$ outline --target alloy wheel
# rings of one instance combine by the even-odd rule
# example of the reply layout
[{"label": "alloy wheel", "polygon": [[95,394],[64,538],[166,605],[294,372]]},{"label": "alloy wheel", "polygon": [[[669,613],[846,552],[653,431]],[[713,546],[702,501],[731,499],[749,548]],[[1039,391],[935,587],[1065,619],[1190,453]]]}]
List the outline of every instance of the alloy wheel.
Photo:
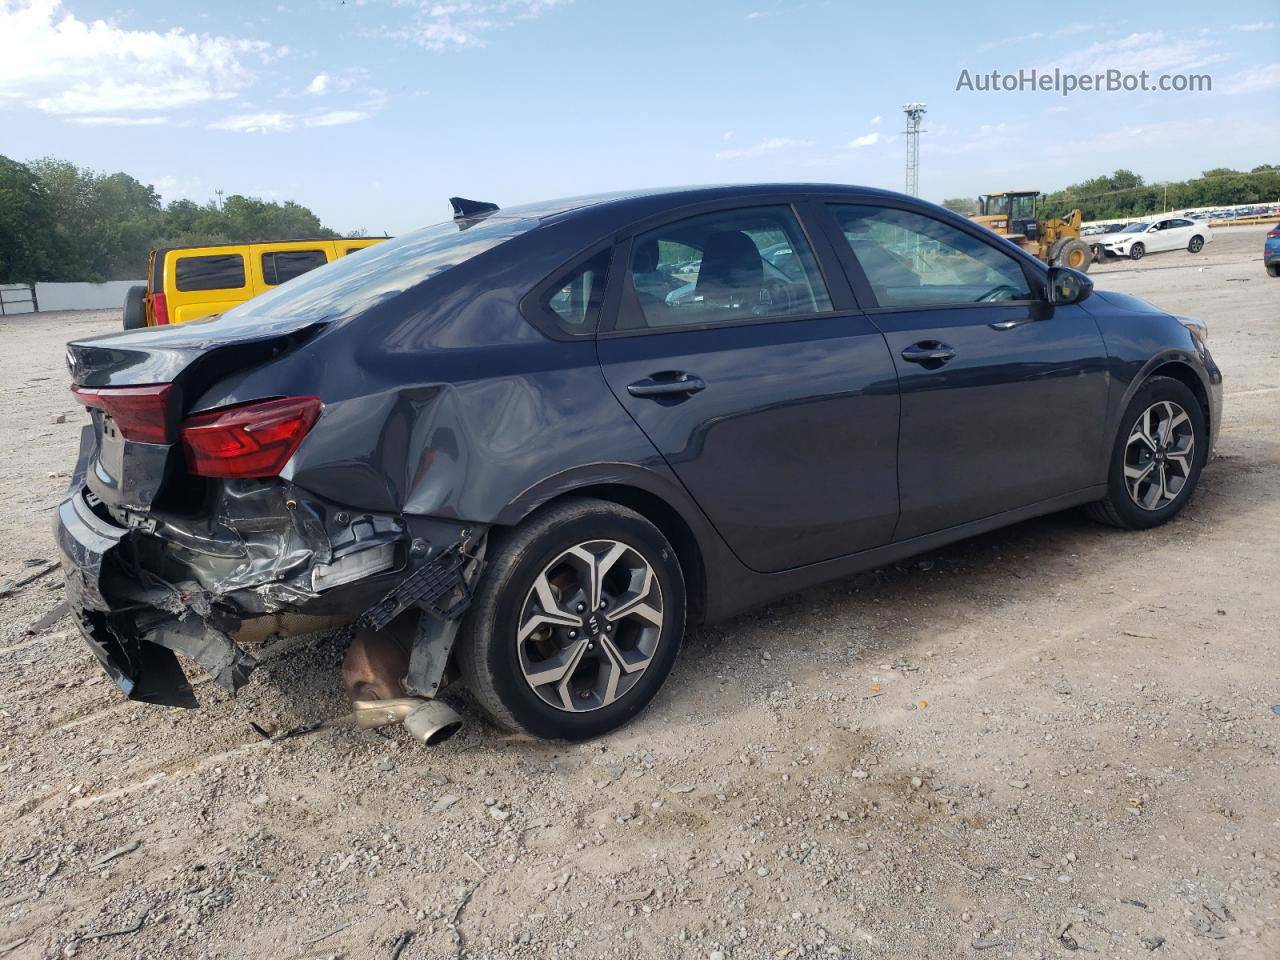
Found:
[{"label": "alloy wheel", "polygon": [[1177,499],[1190,479],[1195,452],[1195,433],[1192,420],[1180,405],[1172,401],[1163,400],[1149,406],[1137,419],[1130,430],[1124,453],[1124,472],[1126,488],[1131,499],[1139,508],[1149,511],[1161,510]]},{"label": "alloy wheel", "polygon": [[617,540],[591,540],[569,548],[547,565],[534,580],[522,606],[515,639],[521,671],[530,688],[548,705],[567,712],[585,712],[605,707],[627,694],[638,682],[654,658],[661,636],[664,622],[662,588],[652,566],[636,548]]}]

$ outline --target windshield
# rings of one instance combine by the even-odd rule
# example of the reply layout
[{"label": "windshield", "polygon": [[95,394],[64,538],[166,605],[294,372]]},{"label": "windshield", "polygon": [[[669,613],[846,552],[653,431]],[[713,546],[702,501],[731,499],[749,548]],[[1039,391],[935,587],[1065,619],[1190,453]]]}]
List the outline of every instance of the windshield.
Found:
[{"label": "windshield", "polygon": [[245,316],[283,316],[328,319],[353,315],[493,248],[507,240],[533,228],[539,221],[531,219],[491,218],[464,228],[453,222],[438,224],[374,245],[295,278],[224,313],[222,319],[234,321]]},{"label": "windshield", "polygon": [[1144,222],[1134,223],[1127,226],[1120,231],[1122,233],[1140,233],[1145,231],[1151,224]]}]

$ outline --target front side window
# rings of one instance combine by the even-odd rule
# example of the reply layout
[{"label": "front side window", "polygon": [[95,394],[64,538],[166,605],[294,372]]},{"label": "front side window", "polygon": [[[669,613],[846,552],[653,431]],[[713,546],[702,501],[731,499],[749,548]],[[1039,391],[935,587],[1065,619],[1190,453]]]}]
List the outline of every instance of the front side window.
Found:
[{"label": "front side window", "polygon": [[230,289],[242,289],[245,285],[244,258],[238,254],[222,254],[218,255],[181,257],[175,260],[175,284],[178,291],[189,292]]},{"label": "front side window", "polygon": [[854,205],[832,205],[830,209],[863,271],[880,307],[916,307],[1033,299],[1027,277],[1017,259],[959,228],[927,216],[895,208]]},{"label": "front side window", "polygon": [[828,292],[811,250],[790,207],[774,206],[715,212],[671,223],[633,239],[628,275],[632,301],[624,308],[619,324],[622,329],[658,328],[808,315],[832,309]]},{"label": "front side window", "polygon": [[262,266],[264,279],[267,284],[274,286],[285,282],[327,263],[327,257],[321,249],[307,250],[279,251],[262,253]]}]

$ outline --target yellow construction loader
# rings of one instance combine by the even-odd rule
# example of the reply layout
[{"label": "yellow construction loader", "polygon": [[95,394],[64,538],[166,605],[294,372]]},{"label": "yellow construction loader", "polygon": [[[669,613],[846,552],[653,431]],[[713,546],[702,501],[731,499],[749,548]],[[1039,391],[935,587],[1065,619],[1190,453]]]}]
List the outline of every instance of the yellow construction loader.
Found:
[{"label": "yellow construction loader", "polygon": [[1094,259],[1092,248],[1081,238],[1082,213],[1079,209],[1074,210],[1064,219],[1041,220],[1036,217],[1040,191],[1009,191],[984,195],[979,198],[981,213],[971,218],[996,233],[1006,237],[1051,266],[1066,266],[1086,273]]}]

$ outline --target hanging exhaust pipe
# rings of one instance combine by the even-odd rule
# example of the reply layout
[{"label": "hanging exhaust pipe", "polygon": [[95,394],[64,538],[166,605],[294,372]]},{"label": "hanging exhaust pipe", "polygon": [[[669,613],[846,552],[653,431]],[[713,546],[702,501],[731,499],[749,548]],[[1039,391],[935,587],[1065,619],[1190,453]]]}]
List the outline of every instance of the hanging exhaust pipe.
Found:
[{"label": "hanging exhaust pipe", "polygon": [[448,739],[462,727],[462,718],[451,708],[441,701],[403,695],[400,679],[409,669],[409,656],[403,623],[381,632],[366,629],[357,633],[348,651],[343,669],[343,687],[352,703],[357,726],[364,730],[400,723],[416,739],[427,745],[436,745]]},{"label": "hanging exhaust pipe", "polygon": [[462,725],[462,718],[450,707],[441,701],[412,697],[401,697],[381,700],[354,700],[353,705],[357,726],[362,729],[370,729],[398,723],[403,725],[410,735],[427,745],[433,746],[443,742],[458,732]]}]

